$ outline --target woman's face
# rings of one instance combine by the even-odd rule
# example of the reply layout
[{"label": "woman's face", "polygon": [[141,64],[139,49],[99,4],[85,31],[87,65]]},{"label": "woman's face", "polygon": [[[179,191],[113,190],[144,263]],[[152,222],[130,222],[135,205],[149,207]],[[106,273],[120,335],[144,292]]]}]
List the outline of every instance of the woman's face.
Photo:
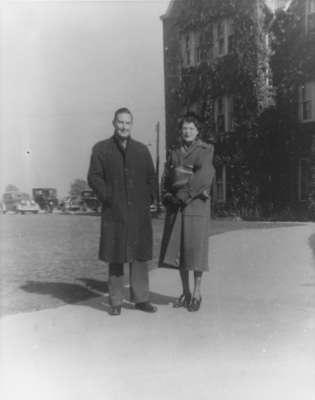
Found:
[{"label": "woman's face", "polygon": [[194,141],[199,133],[197,128],[193,122],[186,122],[184,121],[182,125],[182,137],[185,142],[189,143]]}]

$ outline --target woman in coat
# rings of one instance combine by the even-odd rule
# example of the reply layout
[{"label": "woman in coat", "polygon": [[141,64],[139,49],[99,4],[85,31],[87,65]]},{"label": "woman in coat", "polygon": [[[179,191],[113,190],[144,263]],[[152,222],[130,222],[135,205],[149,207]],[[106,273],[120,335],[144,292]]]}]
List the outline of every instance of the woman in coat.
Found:
[{"label": "woman in coat", "polygon": [[[203,272],[208,270],[208,237],[210,218],[210,190],[214,174],[214,168],[212,163],[213,155],[213,146],[205,143],[199,139],[199,121],[194,115],[190,114],[183,118],[180,125],[180,145],[169,152],[164,174],[162,194],[163,202],[166,207],[166,215],[159,262],[160,267],[179,268],[183,291],[173,307],[186,307],[190,311],[198,311],[201,303],[201,282]],[[189,278],[189,271],[194,271],[194,287],[192,292],[190,291]]]}]

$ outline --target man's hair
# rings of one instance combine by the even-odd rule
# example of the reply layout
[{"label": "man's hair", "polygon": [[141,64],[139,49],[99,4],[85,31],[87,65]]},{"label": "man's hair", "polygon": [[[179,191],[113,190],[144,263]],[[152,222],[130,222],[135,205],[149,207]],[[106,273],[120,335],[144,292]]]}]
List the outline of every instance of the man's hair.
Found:
[{"label": "man's hair", "polygon": [[125,107],[123,107],[118,109],[117,109],[114,114],[114,123],[116,120],[118,115],[121,114],[125,113],[130,115],[133,120],[133,115],[129,109]]}]

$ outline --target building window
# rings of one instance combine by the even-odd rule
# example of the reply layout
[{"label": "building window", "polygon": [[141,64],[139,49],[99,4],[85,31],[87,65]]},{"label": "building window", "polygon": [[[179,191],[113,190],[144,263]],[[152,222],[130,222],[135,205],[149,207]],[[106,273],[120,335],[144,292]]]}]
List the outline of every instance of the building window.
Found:
[{"label": "building window", "polygon": [[225,95],[220,97],[216,98],[214,105],[214,115],[216,130],[218,132],[228,132],[233,131],[234,127],[233,118],[233,97]]},{"label": "building window", "polygon": [[309,189],[308,168],[308,160],[306,159],[301,159],[299,160],[298,169],[298,200],[301,201],[305,201],[308,199]]},{"label": "building window", "polygon": [[268,87],[272,87],[272,71],[270,65],[268,64],[265,69],[265,78],[266,86]]},{"label": "building window", "polygon": [[188,67],[192,67],[197,65],[200,64],[201,60],[200,33],[191,31],[182,36],[182,52],[183,66],[187,68]]},{"label": "building window", "polygon": [[[265,77],[266,86],[269,87],[273,86],[272,85],[272,73],[270,65],[270,63],[268,62],[265,67],[264,71]],[[271,54],[271,42],[270,33],[266,33],[265,36],[265,48],[269,55]]]},{"label": "building window", "polygon": [[218,55],[220,56],[225,54],[225,30],[224,21],[220,21],[217,25],[217,35],[218,51]]},{"label": "building window", "polygon": [[201,60],[201,49],[200,45],[198,45],[195,50],[195,54],[196,64],[200,64]]},{"label": "building window", "polygon": [[308,0],[308,11],[307,9],[308,14],[310,14],[315,13],[315,0]]},{"label": "building window", "polygon": [[221,165],[216,167],[216,175],[213,188],[214,193],[214,200],[217,202],[225,202],[226,200],[226,167],[225,165]]},{"label": "building window", "polygon": [[214,58],[221,57],[226,55],[232,52],[234,48],[234,40],[233,23],[231,19],[222,19],[214,23],[213,28],[213,35],[214,45],[213,52]]},{"label": "building window", "polygon": [[191,39],[189,34],[188,33],[185,37],[185,58],[184,62],[186,66],[190,66],[191,64]]},{"label": "building window", "polygon": [[315,82],[307,82],[299,87],[299,120],[302,122],[306,122],[315,121]]},{"label": "building window", "polygon": [[315,0],[309,0],[307,1],[306,16],[306,30],[308,34],[315,34]]}]

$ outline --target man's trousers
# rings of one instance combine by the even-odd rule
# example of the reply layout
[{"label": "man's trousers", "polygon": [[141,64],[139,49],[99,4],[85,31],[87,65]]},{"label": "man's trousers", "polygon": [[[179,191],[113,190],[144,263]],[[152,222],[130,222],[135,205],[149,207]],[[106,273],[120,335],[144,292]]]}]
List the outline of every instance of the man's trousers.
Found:
[{"label": "man's trousers", "polygon": [[[130,300],[135,303],[140,303],[149,301],[149,280],[148,263],[144,261],[134,261],[129,264],[129,273],[130,295]],[[124,295],[124,263],[109,263],[109,276],[108,285],[110,301],[110,305],[116,306],[121,305]]]}]

